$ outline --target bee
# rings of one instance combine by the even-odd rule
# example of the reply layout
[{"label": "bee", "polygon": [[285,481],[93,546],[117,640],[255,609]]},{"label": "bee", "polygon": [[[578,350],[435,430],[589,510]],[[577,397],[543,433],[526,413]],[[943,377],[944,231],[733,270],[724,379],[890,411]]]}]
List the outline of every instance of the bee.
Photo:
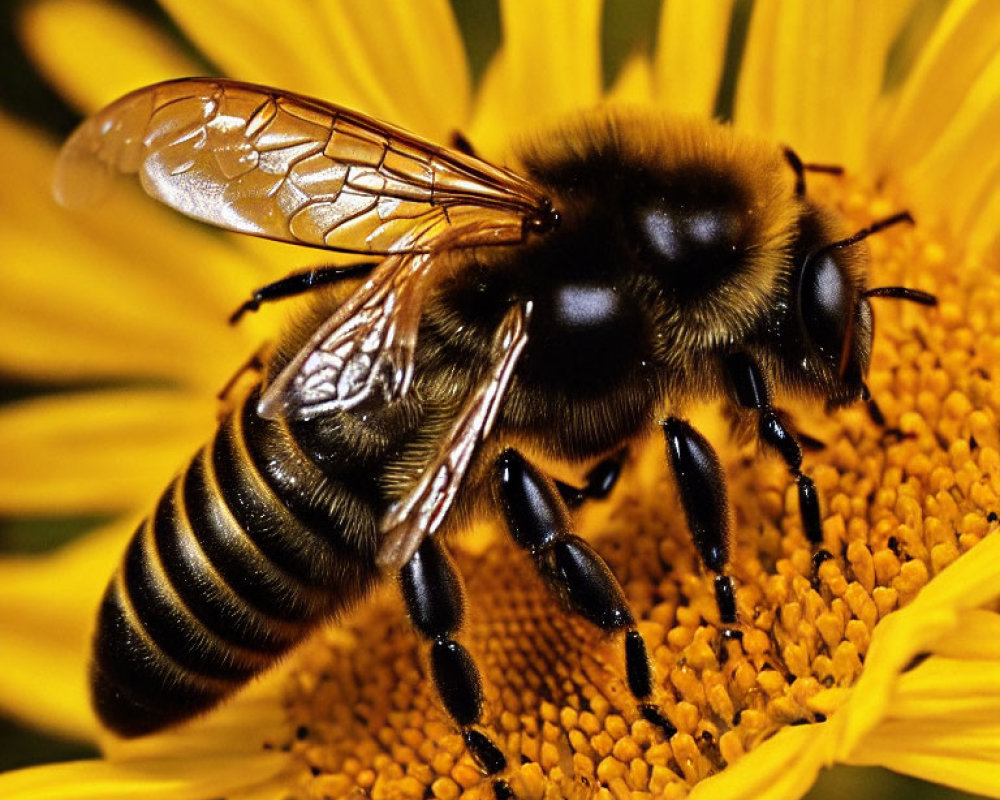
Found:
[{"label": "bee", "polygon": [[[316,627],[358,602],[383,578],[397,579],[413,627],[428,644],[430,674],[442,703],[500,798],[509,797],[507,757],[482,728],[483,682],[471,654],[458,642],[464,611],[462,583],[444,541],[475,516],[497,515],[564,609],[623,639],[625,680],[640,714],[671,734],[675,729],[655,702],[651,662],[619,584],[597,552],[574,532],[573,507],[610,492],[631,443],[658,423],[693,543],[713,582],[723,636],[739,638],[736,594],[728,573],[730,525],[724,474],[712,445],[684,417],[691,405],[720,400],[738,425],[783,458],[797,487],[803,532],[816,548],[823,540],[818,494],[802,467],[801,441],[774,399],[792,392],[837,407],[869,399],[865,384],[873,338],[872,296],[934,304],[933,295],[901,287],[867,288],[867,235],[910,218],[901,213],[851,234],[836,213],[807,196],[804,165],[792,151],[719,124],[646,112],[608,109],[581,114],[522,143],[511,170],[479,159],[466,147],[444,148],[345,108],[276,89],[224,80],[188,78],[137,90],[87,120],[65,144],[54,187],[64,205],[84,205],[99,195],[115,172],[136,173],[147,194],[191,217],[228,230],[357,256],[357,265],[298,272],[257,290],[233,319],[265,302],[309,291],[314,306],[278,340],[256,384],[166,490],[134,535],[101,604],[90,671],[94,706],[105,726],[125,737],[143,735],[205,712],[265,670]],[[582,487],[557,481],[538,465],[541,458],[571,463],[587,474]]]}]

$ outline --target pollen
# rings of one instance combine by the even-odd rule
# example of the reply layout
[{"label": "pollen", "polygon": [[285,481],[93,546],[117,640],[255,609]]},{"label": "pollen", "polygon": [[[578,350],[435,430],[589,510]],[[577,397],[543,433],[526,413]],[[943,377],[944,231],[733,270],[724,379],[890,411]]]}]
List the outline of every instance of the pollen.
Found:
[{"label": "pollen", "polygon": [[[930,309],[892,299],[873,299],[877,331],[868,384],[886,420],[877,425],[863,403],[830,413],[783,398],[799,430],[821,443],[807,449],[803,469],[814,478],[822,503],[824,544],[812,548],[803,534],[794,484],[780,460],[753,445],[728,444],[727,427],[709,422],[703,429],[720,451],[726,468],[733,526],[732,563],[742,638],[723,639],[710,578],[697,561],[658,438],[637,449],[610,499],[579,512],[578,527],[603,555],[624,587],[653,662],[654,700],[676,732],[666,731],[641,718],[626,686],[622,638],[606,636],[565,612],[536,575],[529,558],[495,530],[481,549],[451,545],[467,585],[467,619],[461,636],[483,672],[485,707],[482,729],[502,748],[510,765],[505,776],[519,798],[682,798],[699,782],[739,760],[786,725],[822,725],[859,679],[878,622],[912,601],[926,584],[1000,525],[1000,400],[995,373],[1000,363],[1000,270],[973,263],[953,238],[930,225],[895,226],[871,238],[871,285],[904,285],[936,293],[940,305]],[[312,798],[490,798],[492,791],[432,693],[424,646],[405,618],[398,592],[391,586],[343,622],[306,643],[295,655],[284,692],[291,740],[267,745],[289,749],[299,770],[297,796]],[[846,178],[816,177],[809,187],[861,228],[906,206],[891,197],[873,195]]]}]

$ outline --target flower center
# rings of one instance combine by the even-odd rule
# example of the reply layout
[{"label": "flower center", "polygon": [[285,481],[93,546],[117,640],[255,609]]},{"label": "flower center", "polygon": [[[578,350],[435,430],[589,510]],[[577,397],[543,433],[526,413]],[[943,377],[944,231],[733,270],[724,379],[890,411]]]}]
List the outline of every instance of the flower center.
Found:
[{"label": "flower center", "polygon": [[[485,725],[512,763],[511,784],[520,797],[587,796],[601,785],[620,797],[634,790],[672,798],[741,757],[784,726],[821,723],[830,709],[829,688],[850,689],[861,674],[874,628],[882,618],[911,601],[926,583],[997,526],[1000,405],[990,378],[1000,358],[1000,278],[996,269],[972,272],[954,243],[920,226],[898,226],[871,238],[873,285],[909,285],[936,293],[942,302],[936,310],[876,298],[876,335],[869,385],[887,420],[882,428],[870,419],[862,403],[827,416],[819,407],[792,408],[797,427],[824,445],[808,451],[802,468],[814,478],[822,501],[824,546],[813,551],[802,533],[794,485],[779,460],[749,447],[725,446],[725,427],[704,427],[724,457],[734,515],[733,576],[743,634],[742,641],[721,641],[712,583],[701,571],[657,439],[634,454],[631,467],[609,500],[580,512],[579,527],[605,557],[625,589],[654,663],[657,702],[678,732],[669,739],[638,715],[626,686],[621,644],[562,612],[521,551],[499,536],[478,555],[454,549],[467,585],[468,621],[460,637],[483,669],[486,697]],[[391,586],[338,628],[316,636],[296,653],[286,690],[287,712],[297,739],[290,746],[302,765],[300,794],[306,797],[344,797],[358,788],[372,797],[453,798],[486,783],[433,696],[420,645]],[[859,228],[906,206],[841,179],[813,178],[809,192],[839,208]]]}]

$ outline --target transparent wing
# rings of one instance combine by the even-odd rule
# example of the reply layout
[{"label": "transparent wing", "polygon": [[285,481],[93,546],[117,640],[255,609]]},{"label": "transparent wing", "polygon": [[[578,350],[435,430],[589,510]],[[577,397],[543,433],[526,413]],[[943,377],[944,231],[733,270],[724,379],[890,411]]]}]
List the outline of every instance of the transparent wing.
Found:
[{"label": "transparent wing", "polygon": [[337,409],[350,409],[375,396],[387,403],[406,393],[412,376],[413,361],[422,297],[435,256],[419,251],[388,256],[359,288],[318,328],[309,341],[266,388],[258,404],[258,414],[273,419],[282,414],[305,419]]},{"label": "transparent wing", "polygon": [[115,173],[137,173],[145,192],[184,214],[226,229],[278,240],[347,252],[381,255],[409,251],[429,229],[445,229],[472,215],[485,223],[474,227],[479,238],[463,245],[512,243],[523,240],[525,225],[547,226],[552,213],[548,202],[530,183],[512,173],[461,153],[441,148],[401,130],[332,104],[262,86],[215,79],[187,79],[154,85],[126,95],[83,123],[67,141],[57,165],[54,187],[59,202],[73,207],[99,200]]},{"label": "transparent wing", "polygon": [[293,358],[265,388],[258,404],[258,413],[268,419],[282,415],[306,419],[335,410],[348,410],[372,400],[388,403],[405,395],[411,382],[416,344],[424,295],[451,253],[464,242],[477,240],[478,226],[485,224],[481,219],[440,233],[433,231],[414,239],[414,249],[387,256],[371,274],[319,328]]},{"label": "transparent wing", "polygon": [[508,313],[498,329],[494,342],[492,369],[466,403],[433,462],[425,470],[416,486],[403,500],[388,511],[381,526],[384,537],[377,554],[377,563],[385,572],[395,572],[408,562],[425,537],[434,534],[446,517],[454,502],[476,447],[489,433],[520,354],[527,341],[526,327],[531,311],[531,303],[515,308]]}]

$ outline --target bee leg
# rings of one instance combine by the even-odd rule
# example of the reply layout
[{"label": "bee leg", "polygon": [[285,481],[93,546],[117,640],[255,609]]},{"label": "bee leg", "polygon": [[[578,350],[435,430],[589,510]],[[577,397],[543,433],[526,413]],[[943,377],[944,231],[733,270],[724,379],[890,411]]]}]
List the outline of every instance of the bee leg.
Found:
[{"label": "bee leg", "polygon": [[516,450],[508,449],[499,456],[496,465],[499,504],[512,537],[518,546],[530,553],[541,576],[566,608],[610,634],[624,631],[626,681],[642,716],[672,736],[677,730],[652,701],[653,690],[652,669],[645,644],[635,625],[634,619],[620,585],[600,555],[587,542],[571,533],[569,511],[554,482],[531,464]]},{"label": "bee leg", "polygon": [[586,477],[586,484],[583,491],[588,499],[594,499],[598,500],[606,498],[614,488],[621,474],[627,454],[627,450],[623,450],[615,455],[601,461],[592,469],[588,473]]},{"label": "bee leg", "polygon": [[263,369],[265,363],[272,349],[272,342],[265,342],[259,347],[240,365],[217,393],[217,398],[220,403],[217,416],[220,423],[226,419],[235,406],[234,389],[243,376],[251,373],[259,375]]},{"label": "bee leg", "polygon": [[572,509],[579,507],[588,499],[599,500],[606,498],[614,488],[621,473],[628,450],[623,451],[598,463],[587,475],[584,488],[580,488],[555,480],[555,485],[566,504]]},{"label": "bee leg", "polygon": [[562,499],[568,508],[574,510],[583,505],[587,498],[586,489],[577,487],[554,479],[554,484]]},{"label": "bee leg", "polygon": [[823,536],[818,495],[813,481],[801,471],[802,449],[794,434],[782,419],[782,415],[771,404],[768,386],[757,364],[746,353],[736,352],[726,359],[726,369],[738,405],[744,409],[755,411],[758,417],[757,429],[760,440],[773,449],[782,457],[795,480],[798,489],[800,512],[804,532],[809,542],[815,547],[823,543]]},{"label": "bee leg", "polygon": [[256,289],[248,300],[242,303],[229,317],[229,324],[236,324],[245,313],[255,311],[264,303],[291,297],[360,273],[366,272],[377,266],[377,262],[361,262],[357,264],[342,266],[335,265],[318,267],[305,271],[293,273],[285,277]]},{"label": "bee leg", "polygon": [[702,563],[716,575],[713,582],[724,638],[740,639],[741,634],[739,630],[733,579],[724,573],[729,560],[729,507],[723,471],[717,455],[707,440],[685,421],[675,417],[664,420],[662,425],[667,445],[667,452],[671,462],[687,524]]},{"label": "bee leg", "polygon": [[483,704],[482,679],[470,653],[452,637],[462,626],[464,614],[464,592],[461,579],[445,549],[434,538],[426,538],[409,562],[400,570],[400,582],[409,617],[420,635],[430,642],[430,663],[432,679],[445,709],[459,727],[467,749],[486,774],[493,779],[493,790],[498,800],[508,800],[515,797],[506,780],[495,777],[507,768],[507,758],[490,737],[474,727],[480,721]]}]

